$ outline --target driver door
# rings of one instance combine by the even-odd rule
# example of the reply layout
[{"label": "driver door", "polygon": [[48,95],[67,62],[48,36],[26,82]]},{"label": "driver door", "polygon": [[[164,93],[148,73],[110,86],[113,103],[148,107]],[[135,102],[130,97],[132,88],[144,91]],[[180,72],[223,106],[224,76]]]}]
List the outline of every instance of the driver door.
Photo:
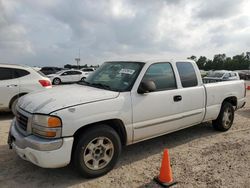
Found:
[{"label": "driver door", "polygon": [[164,134],[175,129],[181,119],[181,110],[182,103],[181,99],[178,99],[178,91],[174,72],[171,64],[166,62],[167,63],[156,63],[151,65],[146,72],[142,80],[149,80],[154,81],[156,87],[156,91],[144,94],[132,93],[133,120],[134,134],[134,142]]}]

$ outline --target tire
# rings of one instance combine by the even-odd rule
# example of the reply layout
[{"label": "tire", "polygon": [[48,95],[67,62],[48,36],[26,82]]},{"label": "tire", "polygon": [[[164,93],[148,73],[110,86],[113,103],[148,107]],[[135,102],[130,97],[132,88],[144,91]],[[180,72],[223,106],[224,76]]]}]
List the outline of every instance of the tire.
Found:
[{"label": "tire", "polygon": [[233,123],[234,119],[234,109],[231,103],[225,102],[223,102],[219,115],[216,120],[213,121],[212,124],[215,130],[222,131],[226,131],[230,129]]},{"label": "tire", "polygon": [[61,84],[61,80],[58,78],[54,78],[53,83],[52,81],[53,85],[57,85]]},{"label": "tire", "polygon": [[80,81],[84,81],[86,78],[84,76],[83,79],[82,77]]},{"label": "tire", "polygon": [[101,176],[111,171],[117,162],[120,155],[122,146],[121,145],[121,141],[119,136],[116,131],[112,128],[106,125],[100,125],[100,126],[86,130],[83,134],[78,137],[76,142],[73,148],[72,159],[73,164],[78,171],[83,177],[88,178],[93,178]]},{"label": "tire", "polygon": [[16,107],[18,100],[18,98],[14,99],[14,100],[11,105],[11,110],[14,115],[16,111]]}]

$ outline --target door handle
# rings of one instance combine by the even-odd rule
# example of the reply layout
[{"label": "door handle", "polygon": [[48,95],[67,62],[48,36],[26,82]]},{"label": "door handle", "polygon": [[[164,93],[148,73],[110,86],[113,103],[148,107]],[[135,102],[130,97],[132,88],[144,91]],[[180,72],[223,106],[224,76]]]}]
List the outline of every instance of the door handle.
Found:
[{"label": "door handle", "polygon": [[7,85],[7,87],[17,87],[18,85],[13,84],[11,85]]},{"label": "door handle", "polygon": [[177,102],[182,100],[182,96],[181,95],[177,95],[173,97],[173,99],[176,103]]}]

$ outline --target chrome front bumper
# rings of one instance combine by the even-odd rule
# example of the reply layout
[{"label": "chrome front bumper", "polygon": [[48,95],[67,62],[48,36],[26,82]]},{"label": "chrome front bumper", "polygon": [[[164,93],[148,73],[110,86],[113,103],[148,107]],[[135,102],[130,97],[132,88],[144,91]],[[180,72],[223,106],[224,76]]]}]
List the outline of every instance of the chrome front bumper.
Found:
[{"label": "chrome front bumper", "polygon": [[36,136],[32,135],[26,136],[22,135],[17,129],[15,124],[16,122],[15,118],[12,122],[11,127],[9,133],[9,137],[8,142],[10,145],[14,141],[16,146],[17,146],[22,149],[24,149],[27,147],[37,150],[42,151],[47,151],[59,149],[62,145],[63,144],[63,140],[62,138],[58,139],[54,139],[52,140],[40,138]]},{"label": "chrome front bumper", "polygon": [[13,147],[17,154],[23,159],[29,161],[38,166],[46,168],[54,168],[66,166],[70,162],[71,158],[71,152],[73,144],[73,137],[63,138],[52,140],[39,138],[39,137],[32,135],[25,136],[18,131],[15,124],[16,120],[14,119],[12,122],[9,133],[8,143],[11,149]]}]

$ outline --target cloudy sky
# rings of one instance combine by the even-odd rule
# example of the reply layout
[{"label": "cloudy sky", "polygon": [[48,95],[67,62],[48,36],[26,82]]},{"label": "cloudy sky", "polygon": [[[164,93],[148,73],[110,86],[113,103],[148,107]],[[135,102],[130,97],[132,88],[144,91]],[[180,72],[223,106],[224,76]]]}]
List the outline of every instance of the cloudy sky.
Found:
[{"label": "cloudy sky", "polygon": [[51,65],[62,66],[68,63],[75,63],[74,59],[78,54],[79,48],[81,53],[81,64],[99,64],[106,60],[114,60],[118,59],[131,60],[140,60],[156,58],[163,59],[183,59],[191,55],[204,55],[210,58],[217,53],[225,53],[230,56],[243,52],[250,51],[250,1],[246,0],[137,0],[42,0],[38,1],[30,0],[0,0],[0,63],[6,62],[39,66]]}]

